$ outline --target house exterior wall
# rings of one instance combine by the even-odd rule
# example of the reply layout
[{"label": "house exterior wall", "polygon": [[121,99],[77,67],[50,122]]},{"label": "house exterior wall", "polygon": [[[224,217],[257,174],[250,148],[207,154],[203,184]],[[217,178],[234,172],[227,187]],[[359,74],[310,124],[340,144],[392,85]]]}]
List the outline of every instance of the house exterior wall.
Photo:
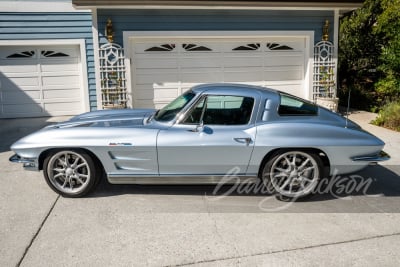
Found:
[{"label": "house exterior wall", "polygon": [[90,12],[45,12],[0,12],[0,41],[15,40],[51,40],[74,39],[82,39],[85,41],[87,74],[88,82],[89,105],[91,110],[95,110],[97,106],[94,57],[92,27],[92,16]]},{"label": "house exterior wall", "polygon": [[[314,31],[315,34],[314,39],[316,43],[322,39],[322,30],[325,20],[329,20],[331,25],[333,25],[334,19],[334,11],[278,10],[167,10],[143,10],[97,9],[98,21],[99,41],[100,45],[106,43],[106,39],[104,35],[107,18],[111,18],[115,34],[114,39],[116,43],[123,44],[123,31],[259,31]],[[330,30],[331,41],[333,37],[333,29]]]}]

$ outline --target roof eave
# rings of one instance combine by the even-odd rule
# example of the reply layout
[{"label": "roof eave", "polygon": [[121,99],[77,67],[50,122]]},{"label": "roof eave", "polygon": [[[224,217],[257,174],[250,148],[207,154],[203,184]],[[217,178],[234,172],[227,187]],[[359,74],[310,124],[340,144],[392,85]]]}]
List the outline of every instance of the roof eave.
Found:
[{"label": "roof eave", "polygon": [[139,1],[119,0],[111,1],[99,0],[95,1],[85,0],[73,0],[72,2],[75,8],[83,9],[104,8],[113,9],[118,8],[141,9],[191,9],[195,8],[204,9],[299,9],[343,9],[350,10],[358,8],[362,6],[362,2],[337,1],[339,2],[332,1],[316,2],[317,1],[305,2],[294,2],[272,1],[161,1]]}]

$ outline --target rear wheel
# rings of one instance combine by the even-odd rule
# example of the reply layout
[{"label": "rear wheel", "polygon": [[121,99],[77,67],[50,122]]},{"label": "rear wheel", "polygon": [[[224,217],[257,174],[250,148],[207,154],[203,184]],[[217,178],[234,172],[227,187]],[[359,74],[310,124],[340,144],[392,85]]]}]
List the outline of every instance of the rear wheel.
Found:
[{"label": "rear wheel", "polygon": [[49,186],[56,192],[66,197],[80,197],[85,195],[91,191],[99,181],[99,171],[97,170],[93,160],[86,152],[79,150],[63,150],[65,151],[60,151],[50,154],[44,161],[44,166],[43,168],[45,179]]},{"label": "rear wheel", "polygon": [[302,198],[311,194],[316,187],[323,173],[323,164],[320,158],[316,155],[314,153],[296,150],[281,150],[274,153],[266,163],[263,169],[262,176],[264,182],[268,189],[277,195],[280,200],[289,200]]}]

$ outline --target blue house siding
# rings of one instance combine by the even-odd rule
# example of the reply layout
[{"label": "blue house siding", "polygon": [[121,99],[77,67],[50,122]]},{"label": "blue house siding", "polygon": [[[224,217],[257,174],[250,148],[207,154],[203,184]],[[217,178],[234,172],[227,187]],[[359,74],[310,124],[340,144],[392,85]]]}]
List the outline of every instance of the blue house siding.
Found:
[{"label": "blue house siding", "polygon": [[0,40],[29,40],[52,39],[85,39],[88,83],[90,107],[94,111],[97,107],[97,101],[95,75],[94,53],[93,49],[92,26],[92,18],[91,13],[85,13],[81,12],[77,13],[8,13],[0,12]]},{"label": "blue house siding", "polygon": [[[112,19],[116,42],[122,45],[123,41],[122,32],[125,31],[226,31],[287,31],[315,31],[315,42],[321,41],[322,35],[322,28],[327,18],[333,26],[334,11],[294,11],[250,10],[120,10],[116,9],[104,10],[100,9],[98,12],[98,27],[100,38],[100,44],[105,43],[104,30],[108,18]],[[331,37],[334,31],[331,30]]]}]

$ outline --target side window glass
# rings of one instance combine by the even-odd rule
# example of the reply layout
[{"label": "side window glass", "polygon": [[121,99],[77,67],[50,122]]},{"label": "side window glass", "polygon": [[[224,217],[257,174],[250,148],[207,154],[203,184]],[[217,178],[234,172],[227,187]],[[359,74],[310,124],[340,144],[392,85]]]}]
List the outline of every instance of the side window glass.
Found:
[{"label": "side window glass", "polygon": [[186,118],[183,123],[188,124],[198,124],[202,122],[206,125],[239,125],[248,124],[250,120],[254,104],[254,99],[250,97],[234,96],[229,96],[209,95],[197,104]]},{"label": "side window glass", "polygon": [[185,124],[200,124],[201,120],[201,117],[203,113],[204,105],[206,101],[207,98],[205,97],[201,99],[190,112],[187,116],[183,122]]},{"label": "side window glass", "polygon": [[309,102],[304,101],[298,98],[288,95],[284,94],[280,94],[280,103],[278,111],[279,115],[284,116],[313,116],[317,115],[318,111],[318,107],[314,104]]}]

